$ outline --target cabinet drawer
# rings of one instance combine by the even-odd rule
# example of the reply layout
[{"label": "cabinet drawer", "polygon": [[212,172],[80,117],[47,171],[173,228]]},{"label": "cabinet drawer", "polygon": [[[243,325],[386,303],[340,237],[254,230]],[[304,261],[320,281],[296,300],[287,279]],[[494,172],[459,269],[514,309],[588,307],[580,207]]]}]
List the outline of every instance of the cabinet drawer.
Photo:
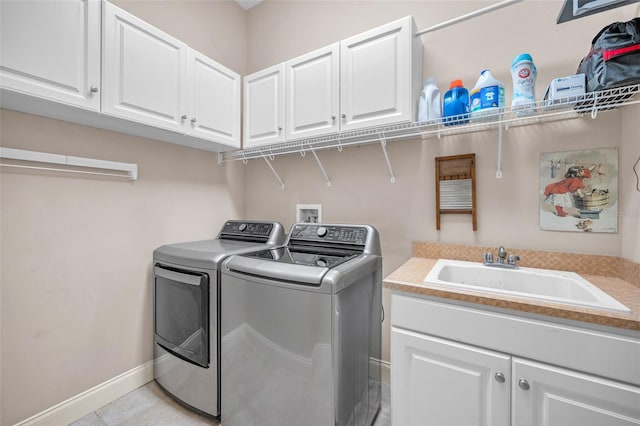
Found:
[{"label": "cabinet drawer", "polygon": [[480,309],[474,306],[454,305],[426,297],[411,296],[406,294],[393,292],[392,297],[392,326],[466,343],[594,374],[635,385],[640,385],[640,333],[630,337],[536,319],[527,318],[509,314]]}]

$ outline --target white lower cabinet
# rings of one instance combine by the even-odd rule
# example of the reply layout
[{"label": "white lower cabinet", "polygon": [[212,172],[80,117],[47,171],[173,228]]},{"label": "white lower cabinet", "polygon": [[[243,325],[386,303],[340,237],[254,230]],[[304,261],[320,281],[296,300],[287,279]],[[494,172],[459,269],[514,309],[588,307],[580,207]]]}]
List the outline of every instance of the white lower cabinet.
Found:
[{"label": "white lower cabinet", "polygon": [[553,425],[562,426],[566,425],[587,426],[628,426],[640,424],[640,388],[589,375],[540,363],[514,358],[512,370],[514,379],[512,404],[513,424],[520,426]]},{"label": "white lower cabinet", "polygon": [[[621,426],[640,425],[640,337],[637,332],[630,336],[613,334],[543,321],[528,319],[416,297],[392,293],[391,359],[391,404],[392,424],[403,426],[484,425],[543,426]],[[595,352],[602,357],[596,366],[582,351]]]},{"label": "white lower cabinet", "polygon": [[447,425],[482,425],[505,426],[509,425],[509,400],[510,356],[400,329],[392,328],[391,341],[392,377],[392,386],[391,391],[393,424],[406,426]]}]

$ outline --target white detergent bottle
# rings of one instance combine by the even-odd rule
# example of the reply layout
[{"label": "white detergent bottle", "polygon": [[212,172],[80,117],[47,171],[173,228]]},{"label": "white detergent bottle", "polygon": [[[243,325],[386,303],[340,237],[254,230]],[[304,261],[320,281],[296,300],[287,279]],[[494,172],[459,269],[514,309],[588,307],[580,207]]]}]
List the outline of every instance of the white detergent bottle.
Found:
[{"label": "white detergent bottle", "polygon": [[513,83],[513,93],[511,106],[516,115],[521,116],[535,113],[535,85],[537,74],[537,69],[533,62],[531,55],[526,52],[517,56],[513,61],[511,67],[511,72]]},{"label": "white detergent bottle", "polygon": [[419,99],[417,122],[423,122],[440,119],[442,116],[440,93],[434,78],[428,78],[425,83]]},{"label": "white detergent bottle", "polygon": [[500,81],[494,78],[489,70],[485,69],[481,73],[479,78],[475,86],[470,92],[470,105],[471,119],[475,121],[482,121],[486,120],[497,119],[497,115],[505,105],[504,84]]}]

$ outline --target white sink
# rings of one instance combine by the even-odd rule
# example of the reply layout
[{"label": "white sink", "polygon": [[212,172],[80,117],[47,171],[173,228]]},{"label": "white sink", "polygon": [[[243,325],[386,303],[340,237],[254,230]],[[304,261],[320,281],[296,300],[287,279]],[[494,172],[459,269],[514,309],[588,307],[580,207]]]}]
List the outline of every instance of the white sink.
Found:
[{"label": "white sink", "polygon": [[486,266],[481,263],[452,260],[439,259],[423,282],[448,287],[509,295],[571,305],[625,312],[631,312],[628,308],[577,274],[572,272],[530,268],[508,269]]}]

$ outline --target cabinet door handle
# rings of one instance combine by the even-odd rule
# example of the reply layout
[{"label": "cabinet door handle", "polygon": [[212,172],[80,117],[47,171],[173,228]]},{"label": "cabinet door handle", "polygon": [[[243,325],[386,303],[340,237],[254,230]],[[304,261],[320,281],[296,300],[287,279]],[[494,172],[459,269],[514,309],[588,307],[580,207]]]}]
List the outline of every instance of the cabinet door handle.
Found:
[{"label": "cabinet door handle", "polygon": [[343,114],[341,115],[342,119],[346,119],[346,114]]},{"label": "cabinet door handle", "polygon": [[336,116],[334,115],[331,116],[332,121],[335,121],[336,120]]},{"label": "cabinet door handle", "polygon": [[186,120],[188,118],[186,114],[182,115],[181,118],[182,120]]},{"label": "cabinet door handle", "polygon": [[95,93],[96,93],[100,90],[99,89],[96,85],[91,85],[90,88],[90,92]]},{"label": "cabinet door handle", "polygon": [[197,121],[195,117],[191,119],[192,124],[193,123],[197,123],[195,122]]},{"label": "cabinet door handle", "polygon": [[278,132],[279,134],[282,130],[282,127],[278,127]]},{"label": "cabinet door handle", "polygon": [[500,383],[504,383],[506,379],[504,374],[501,372],[497,372],[494,377],[496,381]]},{"label": "cabinet door handle", "polygon": [[529,383],[526,379],[520,379],[518,382],[519,387],[523,390],[528,391],[530,388],[531,387]]}]

